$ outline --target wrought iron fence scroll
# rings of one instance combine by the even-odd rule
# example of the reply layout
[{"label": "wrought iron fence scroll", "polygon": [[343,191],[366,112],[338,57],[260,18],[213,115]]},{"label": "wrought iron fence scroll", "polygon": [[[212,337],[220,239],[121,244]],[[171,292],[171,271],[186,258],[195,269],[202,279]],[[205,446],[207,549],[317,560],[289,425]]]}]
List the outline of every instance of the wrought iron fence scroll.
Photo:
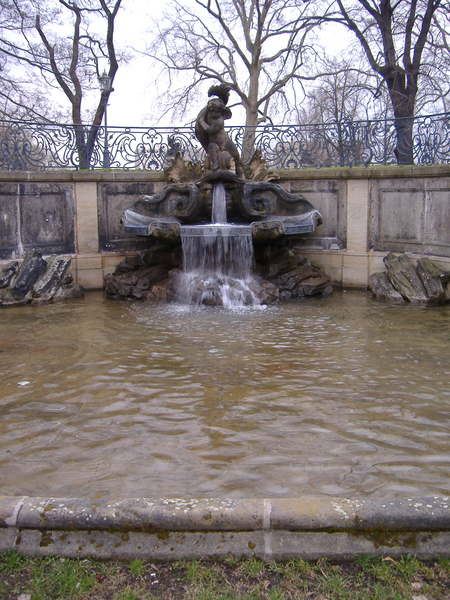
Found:
[{"label": "wrought iron fence scroll", "polygon": [[[255,148],[259,150],[269,166],[273,168],[296,168],[311,167],[387,165],[396,163],[394,152],[396,139],[393,119],[392,120],[349,121],[314,124],[292,125],[261,125],[254,128]],[[194,162],[202,159],[203,151],[191,127],[117,127],[111,126],[106,129],[102,126],[99,130],[90,161],[90,169],[102,169],[106,163],[110,169],[142,169],[163,170],[178,152],[184,159]],[[34,170],[79,169],[79,163],[74,126],[65,124],[34,123],[23,121],[0,121],[0,170]],[[413,132],[413,156],[416,164],[450,163],[450,112],[415,117]],[[238,147],[242,148],[246,130],[245,126],[230,126],[227,131]],[[104,157],[107,151],[108,157],[107,164]]]}]

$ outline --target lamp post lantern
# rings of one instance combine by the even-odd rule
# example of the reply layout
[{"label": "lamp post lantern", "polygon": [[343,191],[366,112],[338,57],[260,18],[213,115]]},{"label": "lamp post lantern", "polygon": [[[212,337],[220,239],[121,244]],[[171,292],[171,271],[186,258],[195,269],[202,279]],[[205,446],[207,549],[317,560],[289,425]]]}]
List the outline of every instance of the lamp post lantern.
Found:
[{"label": "lamp post lantern", "polygon": [[[109,146],[108,135],[107,112],[108,102],[106,102],[104,113],[104,136],[105,134],[103,157],[103,168],[110,168],[110,161]],[[112,84],[112,78],[104,70],[102,74],[98,77],[100,88],[102,93],[111,92],[113,91]]]}]

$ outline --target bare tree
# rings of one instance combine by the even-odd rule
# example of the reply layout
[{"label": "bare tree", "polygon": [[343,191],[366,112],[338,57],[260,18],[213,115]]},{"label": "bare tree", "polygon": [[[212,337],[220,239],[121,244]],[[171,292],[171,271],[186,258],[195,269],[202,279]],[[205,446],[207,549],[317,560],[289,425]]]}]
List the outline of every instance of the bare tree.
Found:
[{"label": "bare tree", "polygon": [[305,100],[302,105],[295,107],[297,123],[320,123],[363,120],[380,118],[379,93],[376,75],[368,72],[363,62],[358,63],[351,57],[331,58],[326,56],[320,69],[324,73],[315,84],[305,89]]},{"label": "bare tree", "polygon": [[[111,91],[118,64],[114,40],[115,22],[122,0],[57,0],[57,3],[44,0],[1,0],[7,5],[9,18],[3,25],[3,33],[8,25],[6,35],[0,36],[0,57],[17,68],[22,77],[39,75],[43,85],[61,90],[69,103],[77,148],[80,168],[89,168],[94,147]],[[89,114],[83,104],[87,91],[95,86],[103,68],[110,84],[100,90],[97,103],[88,126],[84,124]],[[29,108],[26,80],[22,86],[18,78],[10,77],[8,102],[18,108]]]},{"label": "bare tree", "polygon": [[421,69],[421,84],[419,88],[417,103],[417,112],[448,112],[450,104],[450,82],[449,78],[450,68],[450,49],[449,44],[450,30],[445,28],[445,24],[450,24],[450,3],[441,3],[439,10],[434,15],[423,57]]},{"label": "bare tree", "polygon": [[21,24],[17,14],[16,4],[14,0],[0,0],[0,119],[13,119],[36,118],[43,121],[47,120],[50,104],[38,88],[32,85],[33,78],[21,66],[17,59],[18,51],[18,40],[21,36]]},{"label": "bare tree", "polygon": [[173,94],[166,111],[176,109],[183,115],[195,92],[203,81],[211,79],[228,85],[238,95],[240,104],[244,107],[246,131],[243,142],[243,158],[248,160],[253,150],[256,125],[265,121],[278,100],[282,100],[285,88],[291,81],[312,78],[311,70],[302,70],[307,60],[311,63],[314,59],[313,32],[321,21],[318,12],[326,14],[328,10],[327,1],[313,2],[306,0],[194,0],[188,4],[180,0],[172,0],[170,13],[166,14],[166,25],[160,29],[158,38],[150,53],[164,65],[173,80],[180,81],[180,74],[186,73],[187,77]]},{"label": "bare tree", "polygon": [[419,88],[419,79],[424,70],[424,51],[430,36],[430,30],[441,6],[441,0],[336,0],[341,16],[340,21],[355,35],[365,54],[372,70],[377,73],[387,86],[395,120],[397,139],[395,154],[399,164],[413,164],[413,124],[416,104]]}]

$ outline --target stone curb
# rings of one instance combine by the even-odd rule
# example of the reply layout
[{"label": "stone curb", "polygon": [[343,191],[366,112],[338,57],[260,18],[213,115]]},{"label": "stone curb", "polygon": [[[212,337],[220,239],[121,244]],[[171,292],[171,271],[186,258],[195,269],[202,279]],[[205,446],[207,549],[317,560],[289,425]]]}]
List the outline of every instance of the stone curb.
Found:
[{"label": "stone curb", "polygon": [[132,558],[138,556],[159,560],[199,557],[223,556],[230,553],[240,556],[255,555],[267,559],[297,557],[311,559],[323,556],[336,559],[348,559],[363,554],[387,554],[395,556],[411,552],[424,559],[450,555],[450,497],[405,498],[384,500],[370,499],[315,497],[256,499],[224,499],[138,498],[115,500],[95,500],[67,498],[41,498],[0,496],[0,550],[12,549],[31,554],[51,554],[65,556],[93,556],[99,558]]},{"label": "stone curb", "polygon": [[221,498],[199,499],[165,498],[160,499],[140,498],[113,500],[94,500],[71,498],[12,497],[0,496],[0,527],[17,527],[23,529],[103,530],[150,531],[248,531],[273,529],[294,530],[370,530],[377,529],[403,531],[450,530],[450,497],[401,498],[386,500],[319,497],[257,499],[225,499]]}]

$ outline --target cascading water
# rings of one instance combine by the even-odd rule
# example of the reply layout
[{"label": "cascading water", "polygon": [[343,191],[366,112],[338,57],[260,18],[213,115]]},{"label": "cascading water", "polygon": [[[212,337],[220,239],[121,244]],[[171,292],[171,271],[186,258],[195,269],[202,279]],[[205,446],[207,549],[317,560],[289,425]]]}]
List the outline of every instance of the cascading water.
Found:
[{"label": "cascading water", "polygon": [[225,187],[222,183],[218,183],[213,186],[212,201],[212,223],[216,224],[220,224],[227,223],[226,191]]},{"label": "cascading water", "polygon": [[253,245],[250,226],[227,224],[226,199],[226,192],[223,184],[219,183],[213,186],[212,211],[212,225],[181,226],[181,234],[183,257],[183,273],[180,278],[178,289],[178,298],[180,302],[190,304],[200,304],[221,306],[228,308],[259,305],[260,303],[254,289],[255,283],[251,273],[253,258]]}]

